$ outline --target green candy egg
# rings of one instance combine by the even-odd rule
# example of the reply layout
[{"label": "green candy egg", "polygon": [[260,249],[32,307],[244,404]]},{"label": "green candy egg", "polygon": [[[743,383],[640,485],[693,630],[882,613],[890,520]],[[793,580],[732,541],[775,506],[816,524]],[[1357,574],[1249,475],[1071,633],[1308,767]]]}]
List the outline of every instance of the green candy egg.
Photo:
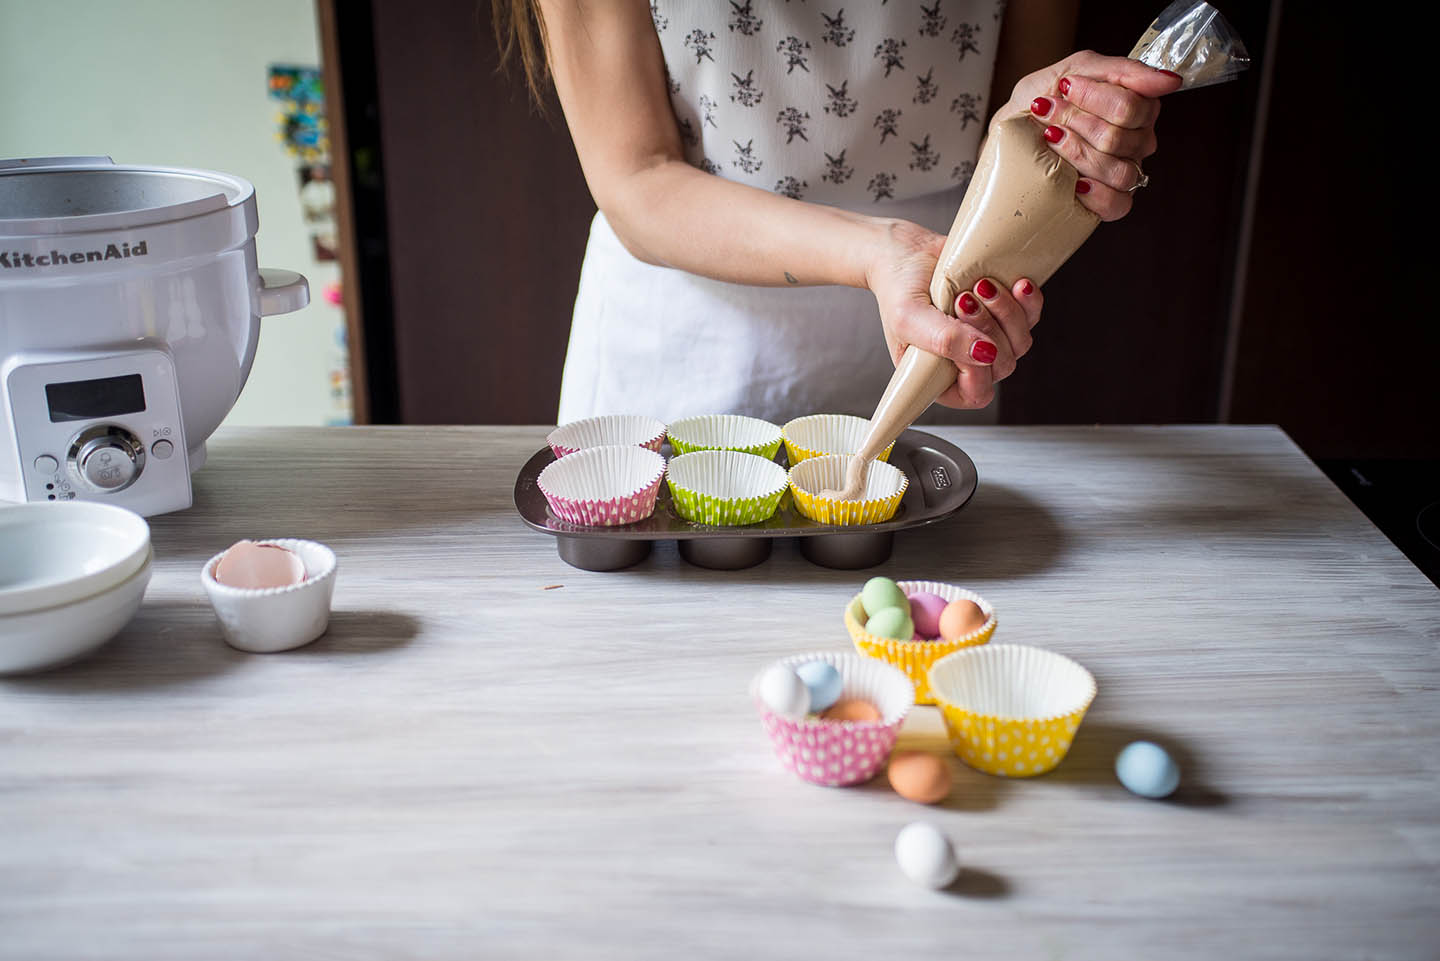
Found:
[{"label": "green candy egg", "polygon": [[871,615],[865,625],[867,631],[872,635],[906,641],[911,640],[915,632],[909,610],[899,607],[886,607]]},{"label": "green candy egg", "polygon": [[895,581],[885,577],[877,576],[866,582],[861,594],[862,605],[867,615],[872,617],[882,610],[888,608],[899,608],[906,611],[910,607],[908,598]]}]

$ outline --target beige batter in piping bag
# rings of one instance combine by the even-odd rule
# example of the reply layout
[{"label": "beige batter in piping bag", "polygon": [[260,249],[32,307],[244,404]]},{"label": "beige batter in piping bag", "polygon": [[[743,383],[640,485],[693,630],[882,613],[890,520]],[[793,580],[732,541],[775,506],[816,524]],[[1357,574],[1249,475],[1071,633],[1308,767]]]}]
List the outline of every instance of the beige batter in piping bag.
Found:
[{"label": "beige batter in piping bag", "polygon": [[[1099,223],[1099,218],[1080,203],[1075,193],[1078,171],[1043,140],[1043,126],[1025,112],[993,119],[973,176],[943,248],[929,287],[933,306],[953,316],[957,296],[987,276],[1009,288],[1023,276],[1041,285],[1081,246]],[[1164,10],[1130,53],[1131,58],[1181,74],[1186,89],[1229,80],[1249,65],[1244,47],[1218,12],[1207,4],[1180,0]],[[821,491],[821,497],[853,501],[863,495],[869,464],[957,380],[953,362],[911,345],[907,347],[871,419],[867,436],[849,465],[843,491]]]}]

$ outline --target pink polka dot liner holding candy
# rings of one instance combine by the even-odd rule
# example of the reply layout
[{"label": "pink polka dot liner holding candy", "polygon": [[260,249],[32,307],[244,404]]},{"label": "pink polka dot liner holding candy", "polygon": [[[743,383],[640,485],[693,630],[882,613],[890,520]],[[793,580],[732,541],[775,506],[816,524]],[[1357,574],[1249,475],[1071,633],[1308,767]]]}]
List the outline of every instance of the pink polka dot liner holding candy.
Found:
[{"label": "pink polka dot liner holding candy", "polygon": [[618,526],[643,520],[653,514],[657,495],[666,466],[663,456],[644,447],[615,445],[582,449],[555,461],[540,472],[535,482],[556,518],[575,524],[593,526]]},{"label": "pink polka dot liner holding candy", "polygon": [[839,670],[843,681],[842,698],[857,698],[873,704],[881,716],[879,721],[835,721],[809,717],[792,719],[771,711],[758,694],[759,674],[751,685],[751,693],[764,728],[782,765],[801,779],[821,786],[843,786],[861,783],[875,776],[886,764],[903,722],[914,704],[914,686],[903,672],[881,661],[847,652],[818,652],[785,658],[780,663],[793,669],[812,661],[824,661]]}]

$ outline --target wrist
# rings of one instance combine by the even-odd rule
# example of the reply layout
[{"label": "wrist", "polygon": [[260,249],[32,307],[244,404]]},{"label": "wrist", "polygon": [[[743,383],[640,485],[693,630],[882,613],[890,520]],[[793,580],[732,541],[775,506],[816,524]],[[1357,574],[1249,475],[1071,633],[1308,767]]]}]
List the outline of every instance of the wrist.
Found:
[{"label": "wrist", "polygon": [[925,261],[932,270],[945,238],[917,224],[899,219],[873,218],[865,257],[864,280],[863,286],[880,296],[887,285],[901,276],[909,276],[918,261]]}]

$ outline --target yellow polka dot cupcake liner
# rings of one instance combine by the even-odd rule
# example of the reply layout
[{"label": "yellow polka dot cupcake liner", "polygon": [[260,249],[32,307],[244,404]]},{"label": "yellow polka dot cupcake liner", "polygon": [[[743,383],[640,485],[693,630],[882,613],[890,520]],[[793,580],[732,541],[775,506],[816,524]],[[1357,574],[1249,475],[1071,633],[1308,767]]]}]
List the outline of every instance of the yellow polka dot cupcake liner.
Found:
[{"label": "yellow polka dot cupcake liner", "polygon": [[806,459],[790,469],[789,482],[796,510],[804,516],[820,523],[841,526],[853,526],[880,523],[890,520],[897,512],[908,487],[908,478],[903,471],[885,462],[877,461],[871,464],[868,472],[866,488],[861,500],[847,501],[820,497],[820,491],[843,488],[846,468],[852,458],[847,455],[825,455]]},{"label": "yellow polka dot cupcake liner", "polygon": [[[858,452],[870,428],[870,420],[852,415],[830,414],[814,414],[793,419],[782,426],[782,436],[789,463],[792,467],[807,459],[828,455],[853,455]],[[887,461],[894,447],[893,441],[877,458],[881,461]]]},{"label": "yellow polka dot cupcake liner", "polygon": [[906,673],[915,685],[917,704],[935,704],[928,678],[929,669],[937,660],[956,651],[989,643],[998,623],[993,606],[978,594],[950,584],[927,581],[898,581],[898,587],[907,594],[926,592],[937,594],[949,602],[962,599],[973,601],[987,616],[985,623],[976,631],[958,638],[934,640],[902,640],[883,637],[869,633],[865,628],[867,617],[859,593],[845,607],[844,621],[856,650],[864,655],[886,661]]},{"label": "yellow polka dot cupcake liner", "polygon": [[929,686],[941,710],[952,748],[965,764],[984,773],[1008,777],[1030,777],[1050,772],[1063,760],[1096,693],[1096,682],[1090,672],[1069,658],[1047,650],[1022,645],[990,644],[956,652],[937,661],[929,671]]}]

